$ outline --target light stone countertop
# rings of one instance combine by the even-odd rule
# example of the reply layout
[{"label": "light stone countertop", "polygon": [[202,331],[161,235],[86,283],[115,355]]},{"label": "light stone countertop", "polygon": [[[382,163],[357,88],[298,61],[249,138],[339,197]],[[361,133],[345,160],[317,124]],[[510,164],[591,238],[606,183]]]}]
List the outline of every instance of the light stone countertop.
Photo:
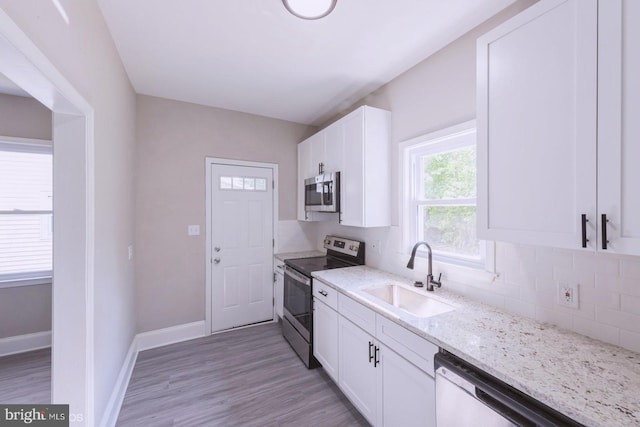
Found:
[{"label": "light stone countertop", "polygon": [[303,258],[322,256],[326,255],[326,253],[322,251],[316,250],[310,251],[293,252],[285,253],[279,253],[274,255],[276,259],[281,260],[279,261],[284,261],[288,259]]},{"label": "light stone countertop", "polygon": [[313,276],[444,349],[577,421],[588,426],[625,426],[640,425],[640,354],[527,318],[513,315],[446,290],[446,286],[428,294],[434,298],[455,306],[457,310],[427,318],[419,318],[398,308],[385,304],[360,289],[367,287],[392,283],[403,284],[415,289],[409,279],[364,266],[314,272]]}]

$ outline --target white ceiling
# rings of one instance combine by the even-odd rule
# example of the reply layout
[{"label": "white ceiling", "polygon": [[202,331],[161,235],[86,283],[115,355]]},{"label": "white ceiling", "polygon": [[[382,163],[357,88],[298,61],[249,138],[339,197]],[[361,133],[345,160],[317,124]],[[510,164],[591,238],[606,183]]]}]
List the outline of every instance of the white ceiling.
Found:
[{"label": "white ceiling", "polygon": [[340,0],[332,14],[322,20],[306,21],[289,14],[279,0],[98,0],[131,82],[138,93],[240,111],[307,124],[319,124],[413,66],[515,1],[511,0]]}]

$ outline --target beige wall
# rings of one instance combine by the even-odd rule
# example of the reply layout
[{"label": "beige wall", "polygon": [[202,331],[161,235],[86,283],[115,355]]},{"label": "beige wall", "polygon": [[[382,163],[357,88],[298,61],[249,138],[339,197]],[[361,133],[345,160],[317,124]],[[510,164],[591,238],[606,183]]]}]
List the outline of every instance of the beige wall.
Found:
[{"label": "beige wall", "polygon": [[50,140],[52,132],[52,115],[50,110],[32,98],[0,94],[0,135],[27,138]]},{"label": "beige wall", "polygon": [[100,421],[135,333],[135,312],[134,263],[127,260],[127,246],[134,242],[134,191],[133,168],[135,145],[135,96],[96,1],[50,1],[34,3],[11,0],[0,0],[0,7],[22,30],[94,109],[95,179],[95,244],[94,289],[95,304],[93,308],[94,328],[94,363],[95,367],[94,390],[87,390],[87,396],[95,396],[96,425]]},{"label": "beige wall", "polygon": [[51,284],[16,287],[0,289],[0,338],[9,337],[51,330]]},{"label": "beige wall", "polygon": [[[297,162],[296,144],[315,130],[307,126],[253,115],[181,102],[139,95],[137,99],[136,232],[136,271],[138,314],[138,333],[205,319],[205,157],[213,157],[273,163],[279,164],[279,216],[281,220],[296,219],[295,209]],[[191,224],[198,224],[201,228],[201,236],[187,236],[187,226]]]},{"label": "beige wall", "polygon": [[[38,285],[32,286],[0,289],[0,338],[46,331],[51,330],[51,285]],[[51,140],[52,126],[52,112],[33,98],[31,98],[0,94],[0,136],[7,136]]]}]

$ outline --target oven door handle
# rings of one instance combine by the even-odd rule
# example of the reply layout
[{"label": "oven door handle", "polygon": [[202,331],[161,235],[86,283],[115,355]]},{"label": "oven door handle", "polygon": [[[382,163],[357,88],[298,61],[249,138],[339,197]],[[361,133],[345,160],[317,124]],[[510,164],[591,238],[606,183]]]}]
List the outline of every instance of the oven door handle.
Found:
[{"label": "oven door handle", "polygon": [[307,286],[311,286],[311,279],[301,274],[295,270],[288,266],[286,266],[285,269],[285,275],[289,276],[295,280]]}]

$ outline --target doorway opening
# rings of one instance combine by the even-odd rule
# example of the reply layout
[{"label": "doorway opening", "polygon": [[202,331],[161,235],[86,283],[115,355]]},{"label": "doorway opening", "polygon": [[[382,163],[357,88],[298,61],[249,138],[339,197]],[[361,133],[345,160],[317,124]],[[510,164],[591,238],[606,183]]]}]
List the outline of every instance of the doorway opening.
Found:
[{"label": "doorway opening", "polygon": [[53,222],[53,240],[52,333],[52,365],[51,402],[69,404],[71,414],[89,425],[94,425],[93,400],[93,288],[94,266],[94,172],[93,109],[4,11],[0,10],[0,72],[20,88],[52,111],[54,157],[53,162],[53,210],[56,216]]}]

